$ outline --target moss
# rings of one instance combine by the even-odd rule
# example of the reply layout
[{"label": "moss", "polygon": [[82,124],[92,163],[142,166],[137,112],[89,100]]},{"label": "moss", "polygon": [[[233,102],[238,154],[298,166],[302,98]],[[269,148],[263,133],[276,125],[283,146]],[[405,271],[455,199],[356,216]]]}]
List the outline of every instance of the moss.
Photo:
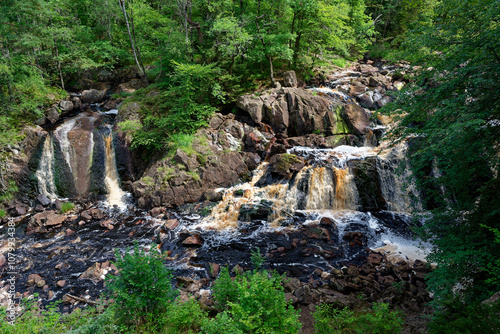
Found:
[{"label": "moss", "polygon": [[188,175],[195,181],[200,181],[200,179],[201,179],[199,174],[196,172],[187,172]]},{"label": "moss", "polygon": [[351,132],[350,131],[347,125],[341,115],[344,108],[340,105],[333,110],[333,114],[335,119],[335,125],[332,130],[333,134],[348,134]]},{"label": "moss", "polygon": [[153,183],[153,178],[149,176],[146,176],[142,178],[142,180],[146,185],[151,187],[152,185],[153,187],[154,181]]}]

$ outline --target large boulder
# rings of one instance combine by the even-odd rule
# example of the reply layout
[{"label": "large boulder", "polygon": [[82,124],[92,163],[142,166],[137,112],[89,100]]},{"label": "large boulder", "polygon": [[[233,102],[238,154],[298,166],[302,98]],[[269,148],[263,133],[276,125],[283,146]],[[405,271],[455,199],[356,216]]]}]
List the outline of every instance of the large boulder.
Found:
[{"label": "large boulder", "polygon": [[69,112],[73,110],[74,109],[74,105],[72,101],[64,100],[59,103],[59,106],[62,112]]},{"label": "large boulder", "polygon": [[367,133],[367,128],[370,123],[370,119],[368,114],[363,108],[356,104],[348,104],[344,106],[342,115],[347,125],[352,132],[357,135],[362,135]]},{"label": "large boulder", "polygon": [[237,106],[248,113],[254,122],[259,123],[263,122],[270,125],[275,133],[281,133],[286,135],[299,136],[316,132],[333,134],[335,128],[336,118],[333,111],[332,102],[325,98],[320,96],[314,95],[311,91],[298,88],[283,88],[281,89],[272,89],[259,96],[249,94],[242,96],[238,99]]},{"label": "large boulder", "polygon": [[104,90],[90,89],[91,90],[86,90],[82,91],[81,100],[85,103],[97,103],[102,102],[106,95],[106,91]]}]

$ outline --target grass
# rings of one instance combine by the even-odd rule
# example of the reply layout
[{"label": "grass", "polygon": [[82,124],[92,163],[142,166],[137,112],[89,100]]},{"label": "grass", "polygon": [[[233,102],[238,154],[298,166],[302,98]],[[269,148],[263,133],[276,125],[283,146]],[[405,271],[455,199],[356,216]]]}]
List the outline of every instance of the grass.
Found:
[{"label": "grass", "polygon": [[5,217],[7,213],[6,214],[6,210],[2,209],[0,209],[0,218],[4,218]]},{"label": "grass", "polygon": [[71,202],[64,202],[66,203],[62,203],[61,208],[61,213],[66,213],[71,210],[75,207],[75,204]]}]

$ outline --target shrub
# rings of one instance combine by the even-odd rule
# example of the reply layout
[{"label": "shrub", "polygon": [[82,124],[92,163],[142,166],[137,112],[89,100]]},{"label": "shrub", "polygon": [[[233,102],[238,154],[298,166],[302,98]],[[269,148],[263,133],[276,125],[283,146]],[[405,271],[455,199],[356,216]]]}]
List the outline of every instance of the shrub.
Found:
[{"label": "shrub", "polygon": [[333,334],[362,333],[385,334],[398,333],[401,331],[404,321],[400,312],[390,312],[388,304],[382,303],[378,304],[376,302],[373,306],[373,311],[367,311],[355,312],[347,308],[341,309],[334,309],[332,306],[325,304],[318,306],[316,311],[313,315],[316,321],[315,328],[317,334]]},{"label": "shrub", "polygon": [[500,302],[490,305],[478,304],[465,304],[461,301],[457,299],[446,300],[442,304],[444,307],[437,311],[429,325],[429,333],[449,334],[462,333],[478,334],[489,333],[500,333],[500,319],[498,315],[500,312]]},{"label": "shrub", "polygon": [[64,202],[66,203],[62,203],[61,208],[61,213],[63,213],[63,214],[73,209],[76,206],[73,203],[69,202]]},{"label": "shrub", "polygon": [[114,276],[108,276],[106,280],[106,284],[110,291],[110,296],[114,299],[115,303],[113,306],[117,319],[118,323],[125,325],[132,325],[137,326],[147,322],[154,324],[168,309],[170,304],[176,297],[178,293],[171,285],[172,276],[172,272],[164,266],[160,252],[153,247],[149,253],[139,249],[139,247],[136,243],[132,252],[129,248],[123,255],[116,251],[116,260],[115,265],[120,270],[118,275]]},{"label": "shrub", "polygon": [[[301,325],[298,319],[298,312],[286,301],[284,292],[281,283],[284,277],[264,270],[255,270],[237,274],[234,280],[230,277],[228,269],[224,267],[213,288],[213,293],[216,304],[224,312],[204,327],[207,333],[216,333],[211,330],[219,327],[226,328],[228,333],[278,333],[282,334],[299,332]],[[258,267],[263,262],[258,253],[254,253],[253,257]]]},{"label": "shrub", "polygon": [[7,214],[5,210],[4,209],[0,209],[0,218],[4,218],[6,215]]},{"label": "shrub", "polygon": [[165,323],[166,332],[170,334],[181,333],[199,333],[201,327],[207,316],[206,312],[201,309],[200,305],[196,300],[191,299],[186,302],[182,303],[179,302],[173,303],[169,306],[168,311],[164,316],[163,320]]}]

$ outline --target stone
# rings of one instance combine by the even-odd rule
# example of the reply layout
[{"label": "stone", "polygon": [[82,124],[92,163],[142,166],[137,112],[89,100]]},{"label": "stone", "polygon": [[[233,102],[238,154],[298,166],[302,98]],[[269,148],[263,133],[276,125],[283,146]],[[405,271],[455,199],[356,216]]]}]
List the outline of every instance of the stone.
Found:
[{"label": "stone", "polygon": [[370,124],[370,120],[368,115],[363,108],[356,104],[346,104],[343,109],[342,116],[350,130],[356,135],[361,135],[367,133],[367,128]]},{"label": "stone", "polygon": [[307,285],[302,286],[304,287],[299,288],[294,292],[294,296],[297,297],[299,303],[304,305],[308,305],[312,303],[313,301],[311,290],[311,288]]},{"label": "stone", "polygon": [[53,108],[48,109],[45,114],[46,118],[49,122],[53,124],[57,122],[58,121],[60,117],[60,113],[58,109],[55,107],[51,107]]},{"label": "stone", "polygon": [[109,230],[115,229],[114,228],[113,222],[114,223],[111,219],[106,219],[108,220],[104,220],[100,222],[100,226]]},{"label": "stone", "polygon": [[182,243],[183,246],[197,247],[201,247],[203,242],[203,241],[200,235],[198,234],[193,234],[184,240]]},{"label": "stone", "polygon": [[63,262],[59,263],[55,266],[55,269],[57,269],[61,271],[63,271],[67,270],[70,266],[67,264]]},{"label": "stone", "polygon": [[361,106],[366,108],[373,109],[375,108],[375,103],[373,100],[371,95],[367,93],[366,93],[359,96],[358,95],[358,100]]},{"label": "stone", "polygon": [[367,260],[373,265],[380,265],[382,261],[383,257],[383,256],[378,254],[372,253],[368,256]]},{"label": "stone", "polygon": [[27,209],[26,206],[22,205],[17,205],[15,206],[9,210],[12,216],[22,216],[26,214],[27,213]]},{"label": "stone", "polygon": [[56,199],[54,203],[57,210],[62,210],[62,206],[63,202],[58,199]]},{"label": "stone", "polygon": [[95,264],[87,269],[78,279],[90,279],[94,281],[99,281],[104,279],[104,271],[101,267],[101,263],[95,263]]},{"label": "stone", "polygon": [[210,278],[215,279],[219,275],[220,269],[220,265],[215,263],[207,263],[206,265],[206,269],[208,274]]},{"label": "stone", "polygon": [[382,108],[383,107],[389,103],[392,102],[392,98],[389,96],[385,96],[380,99],[381,100],[376,101],[376,104],[378,108]]},{"label": "stone", "polygon": [[261,123],[263,118],[263,107],[264,103],[260,97],[253,95],[248,94],[239,97],[236,104],[237,107],[249,113],[253,121],[257,123]]},{"label": "stone", "polygon": [[357,67],[358,71],[359,71],[365,74],[370,73],[378,72],[379,70],[378,68],[371,65],[369,65],[359,64]]},{"label": "stone", "polygon": [[152,217],[154,217],[160,215],[160,214],[165,212],[165,208],[160,207],[156,207],[152,209],[149,212]]},{"label": "stone", "polygon": [[72,101],[71,101],[64,100],[59,103],[59,106],[62,112],[69,112],[73,110],[74,109],[74,105]]},{"label": "stone", "polygon": [[171,219],[167,220],[163,225],[163,230],[172,230],[176,228],[179,224],[179,223],[178,219]]},{"label": "stone", "polygon": [[40,204],[36,204],[34,210],[37,212],[43,212],[45,210],[43,206]]},{"label": "stone", "polygon": [[43,287],[45,284],[45,282],[40,275],[36,274],[30,274],[26,283],[27,286],[31,286],[35,285],[38,287]]},{"label": "stone", "polygon": [[86,210],[81,213],[81,219],[82,217],[85,221],[89,221],[93,218],[92,217],[88,211]]},{"label": "stone", "polygon": [[62,224],[65,221],[66,217],[65,215],[57,214],[52,210],[49,210],[38,213],[31,217],[28,225],[30,229],[35,229],[47,226],[54,226]]},{"label": "stone", "polygon": [[47,197],[47,196],[43,194],[39,194],[41,195],[38,195],[36,199],[37,199],[37,200],[41,205],[46,206],[50,204],[51,204],[51,202]]},{"label": "stone", "polygon": [[88,210],[88,212],[94,219],[99,220],[103,218],[104,217],[104,213],[103,210],[97,208],[93,208],[93,209]]},{"label": "stone", "polygon": [[189,171],[193,171],[197,168],[199,164],[195,156],[190,156],[186,154],[183,150],[179,149],[178,148],[173,158],[173,161],[177,162],[180,164],[184,165],[187,169]]},{"label": "stone", "polygon": [[395,81],[393,84],[394,88],[398,90],[399,92],[405,85],[405,83],[400,81]]},{"label": "stone", "polygon": [[64,287],[65,286],[67,282],[64,280],[60,280],[56,282],[56,286],[60,288]]},{"label": "stone", "polygon": [[358,95],[364,94],[368,88],[366,86],[359,84],[355,85],[350,85],[349,88],[349,92],[352,94],[357,96]]},{"label": "stone", "polygon": [[82,102],[87,103],[94,104],[92,103],[97,103],[101,102],[104,98],[106,94],[106,90],[102,90],[90,89],[91,90],[86,90],[82,91],[81,100]]},{"label": "stone", "polygon": [[332,218],[326,217],[322,217],[320,220],[320,225],[325,226],[331,226],[336,227],[336,223],[335,222]]},{"label": "stone", "polygon": [[291,70],[283,73],[283,87],[297,87],[297,79],[295,71]]},{"label": "stone", "polygon": [[293,176],[293,174],[301,170],[305,165],[305,159],[296,155],[290,154],[284,153],[286,154],[277,154],[271,157],[269,164],[272,172],[282,176],[289,179]]}]

